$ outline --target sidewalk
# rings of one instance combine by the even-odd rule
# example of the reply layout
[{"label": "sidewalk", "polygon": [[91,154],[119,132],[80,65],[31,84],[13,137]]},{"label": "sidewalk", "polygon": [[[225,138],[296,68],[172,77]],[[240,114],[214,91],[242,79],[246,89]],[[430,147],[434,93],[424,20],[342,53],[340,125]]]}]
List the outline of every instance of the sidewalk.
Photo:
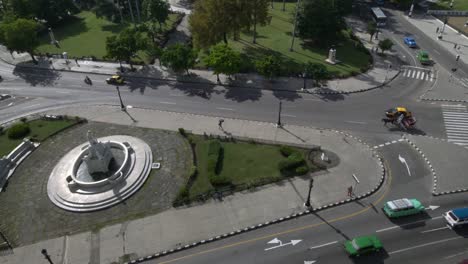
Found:
[{"label": "sidewalk", "polygon": [[[14,249],[14,254],[0,257],[1,263],[36,263],[41,257],[40,250],[46,247],[55,263],[110,263],[125,255],[133,259],[180,247],[226,234],[239,232],[250,227],[284,217],[293,217],[304,212],[304,204],[308,188],[308,179],[296,177],[282,183],[265,186],[253,192],[244,192],[225,197],[222,202],[210,200],[203,204],[191,207],[174,208],[161,213],[136,220],[105,227],[98,231],[81,233],[49,240]],[[347,188],[354,184],[353,172],[361,182],[355,191],[355,195],[371,195],[383,181],[383,169],[382,164],[369,147],[353,137],[335,131],[321,130],[306,127],[286,125],[283,129],[277,128],[271,123],[224,118],[224,131],[238,137],[245,137],[278,142],[299,144],[308,146],[316,145],[340,155],[340,163],[335,167],[314,176],[314,186],[311,196],[311,201],[314,208],[339,205],[341,201],[348,199]],[[76,107],[52,111],[51,114],[79,115],[92,121],[96,121],[163,129],[176,130],[180,127],[198,134],[226,135],[218,126],[218,118],[198,115],[132,108],[127,111],[137,122],[132,122],[131,118],[116,106],[96,106],[94,107]],[[196,222],[198,228],[192,228]]]},{"label": "sidewalk", "polygon": [[[341,79],[330,80],[323,87],[312,87],[311,81],[308,82],[309,89],[303,90],[303,79],[298,77],[283,77],[277,78],[271,81],[257,74],[236,74],[234,79],[230,80],[227,76],[220,74],[221,84],[240,87],[312,93],[328,94],[361,92],[380,87],[393,79],[398,75],[400,63],[392,55],[378,56],[373,52],[374,65],[368,72],[352,77]],[[63,58],[37,58],[40,64],[34,65],[31,61],[29,54],[18,54],[14,51],[11,55],[4,46],[0,46],[0,59],[8,63],[23,67],[41,68],[49,70],[70,71],[92,74],[100,74],[111,75],[120,72],[120,63],[106,62],[70,59],[68,63]],[[135,66],[136,72],[125,71],[122,76],[160,79],[169,80],[175,80],[183,82],[194,82],[205,83],[213,85],[217,84],[216,76],[210,70],[190,70],[191,76],[183,76],[177,75],[165,68],[155,64],[156,65]],[[358,37],[369,50],[377,44],[375,43],[369,43],[369,36],[365,31],[365,22],[353,20],[352,27]],[[179,26],[174,34],[181,38],[187,33],[186,24]],[[392,63],[392,69],[388,69],[388,63]],[[122,64],[126,69],[130,68],[128,64]],[[339,60],[339,54],[337,56]]]}]

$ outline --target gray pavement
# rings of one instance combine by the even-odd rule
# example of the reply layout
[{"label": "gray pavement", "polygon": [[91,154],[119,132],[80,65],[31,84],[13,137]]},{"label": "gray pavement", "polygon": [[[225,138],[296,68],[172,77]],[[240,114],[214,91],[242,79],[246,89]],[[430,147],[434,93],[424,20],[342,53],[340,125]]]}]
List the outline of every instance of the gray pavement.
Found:
[{"label": "gray pavement", "polygon": [[[14,249],[14,254],[0,258],[5,263],[33,263],[40,255],[40,248],[47,248],[54,260],[64,259],[64,263],[108,263],[119,260],[122,255],[132,259],[165,250],[211,237],[261,223],[304,210],[303,204],[307,193],[308,180],[304,178],[295,178],[288,181],[264,187],[254,192],[247,192],[225,197],[223,202],[209,201],[204,204],[192,207],[172,209],[158,214],[137,220],[109,226],[94,232],[89,232],[53,239]],[[169,112],[131,108],[127,111],[137,122],[135,123],[117,107],[99,106],[83,108],[69,108],[50,112],[71,115],[78,115],[96,121],[163,129],[175,130],[181,127],[198,134],[205,132],[209,134],[230,135],[260,139],[277,142],[305,145],[320,145],[325,149],[340,154],[340,162],[338,166],[330,169],[325,173],[314,175],[314,187],[311,197],[312,205],[316,207],[347,199],[347,186],[354,185],[353,172],[361,181],[354,195],[359,195],[367,192],[379,184],[382,168],[371,150],[355,138],[336,132],[289,125],[280,130],[270,123],[225,118],[224,130],[218,129],[218,118]],[[196,222],[198,228],[192,228]]]},{"label": "gray pavement", "polygon": [[418,147],[430,163],[433,168],[435,176],[434,179],[434,185],[433,193],[442,193],[454,191],[468,191],[468,177],[466,177],[466,171],[468,170],[468,166],[466,162],[468,159],[468,151],[465,147],[448,142],[444,140],[429,137],[415,136],[408,135],[407,138]]}]

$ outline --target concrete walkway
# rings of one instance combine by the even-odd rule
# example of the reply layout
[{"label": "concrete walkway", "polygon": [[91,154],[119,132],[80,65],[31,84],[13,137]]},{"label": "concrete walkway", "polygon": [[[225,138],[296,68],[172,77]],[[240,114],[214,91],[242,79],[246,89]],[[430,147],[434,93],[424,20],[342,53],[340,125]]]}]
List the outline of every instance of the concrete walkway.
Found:
[{"label": "concrete walkway", "polygon": [[[55,263],[110,263],[124,256],[134,259],[195,242],[269,221],[306,210],[303,206],[308,187],[308,177],[297,177],[283,182],[262,187],[255,191],[244,192],[225,197],[222,201],[209,200],[205,204],[168,210],[159,214],[128,222],[113,225],[94,232],[88,232],[61,237],[14,249],[14,254],[0,257],[0,263],[36,263],[41,258],[40,249],[46,248]],[[314,175],[314,187],[311,197],[312,206],[315,208],[348,199],[347,188],[354,184],[352,173],[359,177],[360,183],[354,195],[367,194],[378,186],[383,176],[382,164],[368,147],[355,138],[335,131],[319,130],[307,127],[287,125],[283,128],[277,128],[271,123],[224,118],[223,130],[218,127],[218,119],[214,117],[134,108],[128,109],[128,115],[115,106],[87,106],[51,111],[51,114],[79,115],[90,120],[162,129],[176,130],[181,127],[198,134],[230,135],[282,143],[290,143],[311,146],[321,145],[323,149],[331,151],[339,155],[340,163],[327,171]],[[197,228],[192,228],[196,222]]]}]

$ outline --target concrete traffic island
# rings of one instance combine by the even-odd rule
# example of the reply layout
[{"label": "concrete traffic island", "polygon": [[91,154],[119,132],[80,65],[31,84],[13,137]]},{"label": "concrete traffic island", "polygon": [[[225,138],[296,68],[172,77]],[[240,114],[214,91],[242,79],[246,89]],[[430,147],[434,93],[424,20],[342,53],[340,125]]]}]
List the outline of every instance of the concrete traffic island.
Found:
[{"label": "concrete traffic island", "polygon": [[121,202],[136,192],[143,184],[149,175],[151,169],[152,155],[150,147],[143,141],[134,137],[121,135],[109,136],[97,139],[93,138],[88,130],[88,143],[84,143],[69,151],[56,165],[49,178],[47,188],[48,196],[53,203],[63,209],[78,212],[85,212],[103,209]]}]

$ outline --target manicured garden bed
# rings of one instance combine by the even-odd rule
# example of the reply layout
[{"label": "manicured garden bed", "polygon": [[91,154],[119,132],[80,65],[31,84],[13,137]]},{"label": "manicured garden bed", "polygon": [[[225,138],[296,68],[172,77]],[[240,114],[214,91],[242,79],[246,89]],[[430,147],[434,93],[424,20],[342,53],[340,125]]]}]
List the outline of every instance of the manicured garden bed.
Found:
[{"label": "manicured garden bed", "polygon": [[[35,119],[37,120],[28,121],[25,123],[29,126],[30,132],[25,136],[35,141],[39,142],[43,141],[52,135],[79,122],[81,120],[73,119],[49,120]],[[8,128],[0,133],[0,158],[8,154],[17,146],[22,142],[23,138],[14,139],[8,138]]]},{"label": "manicured garden bed", "polygon": [[[307,157],[310,150],[295,147],[265,144],[258,143],[253,141],[246,142],[233,139],[227,140],[221,140],[205,136],[201,136],[188,134],[186,136],[194,149],[196,169],[188,181],[186,186],[182,189],[175,203],[177,205],[195,200],[199,200],[212,195],[217,192],[230,192],[239,191],[283,180],[289,177],[302,175],[319,170],[324,168],[312,163]],[[215,154],[213,157],[213,149],[215,149]]]}]

